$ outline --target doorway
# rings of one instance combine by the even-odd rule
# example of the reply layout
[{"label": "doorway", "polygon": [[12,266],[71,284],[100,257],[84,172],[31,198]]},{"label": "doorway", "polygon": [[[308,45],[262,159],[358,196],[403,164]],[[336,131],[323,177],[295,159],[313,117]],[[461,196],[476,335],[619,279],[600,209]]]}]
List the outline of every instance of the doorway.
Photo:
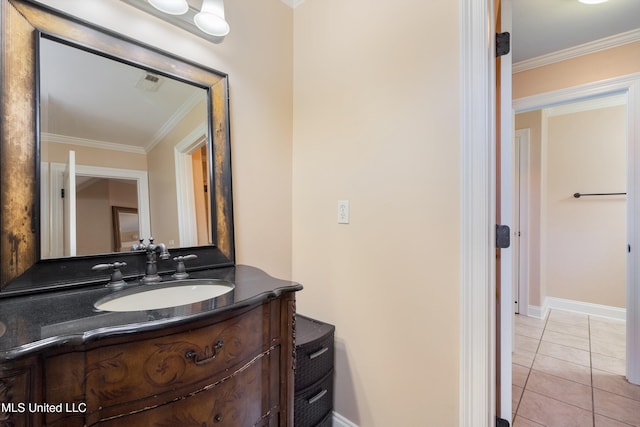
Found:
[{"label": "doorway", "polygon": [[[64,202],[72,197],[61,197],[60,189],[65,188],[64,177],[67,164],[43,162],[41,166],[41,194],[42,206],[41,231],[42,240],[41,247],[41,258],[56,258],[70,255],[65,250],[65,228],[70,227],[64,225],[65,219],[63,213],[65,211]],[[97,183],[111,183],[121,188],[117,192],[121,194],[130,193],[135,200],[130,202],[118,201],[116,205],[136,206],[139,217],[139,236],[150,236],[150,227],[148,179],[146,171],[133,170],[81,165],[75,165],[74,178],[78,177],[78,183],[74,182],[73,187],[76,191],[90,188]],[[107,246],[96,249],[98,253],[111,252],[113,243],[111,229],[112,214],[110,206],[105,211],[108,233],[102,240]],[[122,191],[123,186],[127,188],[134,187],[130,190]],[[86,218],[92,218],[92,215],[85,215]],[[92,227],[90,221],[86,227]],[[84,233],[90,235],[93,233]]]},{"label": "doorway", "polygon": [[[527,314],[530,307],[532,316],[543,318],[550,308],[564,309],[617,318],[624,312],[626,280],[625,251],[627,244],[626,215],[626,118],[626,98],[621,95],[610,95],[584,101],[574,101],[522,113],[516,115],[516,137],[514,141],[514,208],[514,270],[515,291],[520,290],[520,298],[531,295],[532,305],[519,303],[515,313]],[[532,139],[531,160],[531,172],[535,178],[528,184],[527,147],[526,138]],[[529,187],[532,195],[530,209],[528,201]],[[583,197],[573,197],[582,191]],[[526,230],[530,222],[531,234]]]},{"label": "doorway", "polygon": [[[640,239],[633,231],[638,227],[636,217],[638,198],[638,187],[634,178],[640,164],[640,155],[637,148],[639,135],[636,129],[637,114],[640,108],[638,96],[640,89],[640,75],[636,74],[558,91],[519,99],[514,101],[513,106],[516,113],[536,110],[544,107],[561,105],[573,100],[585,100],[614,95],[622,96],[626,101],[626,125],[627,145],[626,149],[628,174],[626,178],[627,192],[626,215],[627,219],[626,230],[626,237],[630,248],[640,247]],[[626,269],[626,291],[627,349],[627,379],[633,383],[640,383],[640,328],[638,324],[640,308],[640,293],[638,265],[640,258],[638,251],[627,252]],[[541,267],[542,272],[550,266],[543,263]],[[542,314],[544,314],[544,302],[541,302]],[[541,241],[543,247],[547,242]],[[574,190],[579,192],[584,190]]]}]

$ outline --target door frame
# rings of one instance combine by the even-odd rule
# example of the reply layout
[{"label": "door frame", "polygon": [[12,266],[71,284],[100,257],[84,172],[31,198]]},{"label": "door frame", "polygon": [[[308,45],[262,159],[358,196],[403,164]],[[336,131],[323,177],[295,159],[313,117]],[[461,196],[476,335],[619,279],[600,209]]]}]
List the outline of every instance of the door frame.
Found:
[{"label": "door frame", "polygon": [[634,384],[640,384],[640,222],[636,218],[640,218],[640,186],[637,182],[640,178],[640,121],[636,118],[640,117],[640,73],[627,75],[517,99],[513,101],[513,110],[518,113],[540,109],[572,101],[586,100],[597,97],[622,94],[627,98],[627,211],[627,237],[632,251],[627,253],[626,318],[626,340],[627,379]]},{"label": "door frame", "polygon": [[196,127],[174,147],[174,154],[177,201],[177,206],[180,247],[198,246],[198,232],[196,214],[196,205],[194,189],[192,162],[191,156],[193,152],[207,143],[207,130],[206,123],[202,122]]},{"label": "door frame", "polygon": [[495,220],[496,216],[496,90],[495,29],[494,0],[459,0],[460,101],[460,180],[460,353],[459,388],[459,417],[458,424],[462,427],[483,427],[496,426],[496,300]]}]

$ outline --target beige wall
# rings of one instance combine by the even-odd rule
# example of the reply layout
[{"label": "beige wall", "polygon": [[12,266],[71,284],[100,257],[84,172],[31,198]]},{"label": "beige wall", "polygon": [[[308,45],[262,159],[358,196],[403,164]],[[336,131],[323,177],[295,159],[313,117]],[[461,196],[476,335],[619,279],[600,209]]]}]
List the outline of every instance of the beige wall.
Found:
[{"label": "beige wall", "polygon": [[[458,71],[458,12],[457,3],[410,0],[399,2],[373,2],[366,0],[310,0],[297,7],[294,14],[294,39],[293,276],[306,286],[297,299],[299,312],[336,324],[337,341],[335,406],[337,411],[361,427],[414,426],[457,426],[459,369],[459,231],[460,198]],[[337,200],[350,199],[351,224],[337,224]]]},{"label": "beige wall", "polygon": [[291,239],[292,101],[293,10],[279,0],[246,0],[225,2],[226,13],[232,30],[221,45],[215,45],[117,1],[95,1],[37,0],[40,2],[152,45],[229,74],[234,208],[236,236],[236,262],[259,266],[275,276],[291,278]]},{"label": "beige wall", "polygon": [[[181,244],[179,227],[175,159],[175,147],[182,142],[200,125],[204,124],[208,113],[204,99],[199,102],[155,145],[148,151],[148,170],[150,201],[150,211],[151,231],[156,242],[164,242],[168,248],[184,246],[191,246],[186,244]],[[197,138],[204,135],[191,135]]]},{"label": "beige wall", "polygon": [[77,214],[76,227],[76,235],[77,233],[76,246],[78,255],[97,254],[111,252],[113,251],[112,221],[111,208],[109,201],[109,181],[105,179],[99,179],[87,187],[77,192],[76,197],[76,210]]},{"label": "beige wall", "polygon": [[513,74],[513,98],[516,99],[528,96],[607,79],[613,77],[627,75],[640,71],[640,42],[637,42],[606,50],[537,68]]},{"label": "beige wall", "polygon": [[626,192],[626,110],[624,106],[618,106],[549,117],[548,122],[547,154],[542,158],[546,165],[546,208],[542,214],[546,216],[546,226],[542,231],[546,236],[542,253],[545,258],[547,291],[548,296],[625,308],[626,276],[626,200],[624,196],[573,198],[575,192],[589,193]]},{"label": "beige wall", "polygon": [[77,255],[96,254],[113,252],[114,245],[113,228],[112,206],[136,208],[138,203],[137,194],[137,185],[135,181],[127,181],[115,179],[94,179],[91,183],[77,192],[77,224]]}]

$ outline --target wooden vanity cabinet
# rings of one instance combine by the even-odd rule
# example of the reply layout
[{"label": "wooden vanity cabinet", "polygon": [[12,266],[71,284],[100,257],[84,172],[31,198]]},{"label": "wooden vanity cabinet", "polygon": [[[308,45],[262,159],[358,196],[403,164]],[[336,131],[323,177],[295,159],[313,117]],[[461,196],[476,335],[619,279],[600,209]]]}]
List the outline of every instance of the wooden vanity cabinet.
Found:
[{"label": "wooden vanity cabinet", "polygon": [[40,374],[40,366],[36,358],[32,357],[15,362],[10,365],[0,365],[0,409],[0,427],[34,427],[43,425],[41,414],[35,414],[31,416],[25,415],[28,410],[26,402],[37,402],[41,400],[40,387],[38,387]]},{"label": "wooden vanity cabinet", "polygon": [[[295,309],[294,293],[287,293],[271,300],[159,330],[107,337],[84,345],[80,348],[59,349],[40,355],[36,367],[26,371],[13,370],[14,377],[34,375],[39,376],[43,392],[42,403],[69,405],[69,411],[45,413],[42,425],[67,427],[86,426],[114,427],[119,426],[195,426],[199,427],[236,426],[293,426],[293,366],[294,354],[293,333]],[[34,425],[34,414],[12,414],[15,425]],[[25,377],[20,384],[29,380]]]}]

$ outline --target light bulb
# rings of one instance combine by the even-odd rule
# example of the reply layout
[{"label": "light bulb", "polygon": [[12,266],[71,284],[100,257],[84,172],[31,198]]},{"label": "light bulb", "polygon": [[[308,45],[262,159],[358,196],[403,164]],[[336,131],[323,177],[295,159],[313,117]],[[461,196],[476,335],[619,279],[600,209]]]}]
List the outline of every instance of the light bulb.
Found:
[{"label": "light bulb", "polygon": [[219,37],[225,37],[231,29],[225,19],[223,0],[203,0],[202,11],[195,15],[194,22],[200,30],[208,34]]},{"label": "light bulb", "polygon": [[173,15],[181,15],[187,12],[189,8],[188,4],[186,0],[147,0],[153,7],[162,12]]}]

